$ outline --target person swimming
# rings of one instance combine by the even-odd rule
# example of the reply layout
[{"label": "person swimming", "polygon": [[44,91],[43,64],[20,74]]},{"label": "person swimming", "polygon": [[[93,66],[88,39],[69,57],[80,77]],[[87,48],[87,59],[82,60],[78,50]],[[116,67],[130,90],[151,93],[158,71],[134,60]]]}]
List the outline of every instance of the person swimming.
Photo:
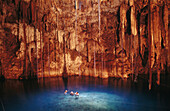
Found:
[{"label": "person swimming", "polygon": [[74,93],[73,90],[72,92],[71,90],[70,95],[72,95],[73,97]]},{"label": "person swimming", "polygon": [[79,93],[77,92],[76,91],[75,96],[79,96]]},{"label": "person swimming", "polygon": [[66,89],[64,93],[66,95],[68,91]]}]

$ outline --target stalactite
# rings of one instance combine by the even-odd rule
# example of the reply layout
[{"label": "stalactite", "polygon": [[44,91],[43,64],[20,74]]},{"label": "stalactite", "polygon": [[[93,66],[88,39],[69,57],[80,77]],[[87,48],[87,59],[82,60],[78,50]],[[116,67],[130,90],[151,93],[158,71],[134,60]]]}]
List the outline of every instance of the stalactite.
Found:
[{"label": "stalactite", "polygon": [[[28,72],[28,76],[30,76],[31,70],[32,65],[31,67],[32,63],[32,59],[31,52],[29,48],[29,45],[28,45],[27,49],[28,47],[28,61],[29,59],[28,63],[28,67],[29,71]],[[30,33],[29,29],[30,31],[30,27],[27,27],[27,44],[28,44],[30,43],[31,39],[29,38],[31,38],[29,33]]]},{"label": "stalactite", "polygon": [[[87,26],[87,10],[88,12],[87,8],[87,4],[88,5],[86,0],[86,38],[88,38],[88,33],[87,35],[88,32],[87,31],[89,30]],[[89,58],[88,55],[89,57],[88,48],[88,41],[87,39],[86,48],[87,58],[87,62],[89,62]]]},{"label": "stalactite", "polygon": [[152,42],[151,35],[151,12],[152,12],[150,8],[150,0],[148,2],[148,37],[149,51],[149,90],[151,90],[152,81],[152,77],[151,66],[151,40]]},{"label": "stalactite", "polygon": [[89,57],[88,48],[88,40],[86,44],[86,48],[87,58],[86,56],[87,60],[85,61],[89,62],[89,58],[88,55]]},{"label": "stalactite", "polygon": [[166,70],[167,66],[166,68],[167,54],[167,50],[165,48],[165,41],[166,43],[165,38],[166,38],[165,35],[165,30],[163,22],[163,6],[159,6],[159,20],[160,18],[159,24],[159,28],[160,32],[159,35],[161,39],[160,43],[161,41],[161,53],[162,53],[166,54],[164,55],[166,56],[162,56],[162,54],[161,55],[160,57],[161,61],[160,59],[161,63],[159,64],[161,64],[160,71],[162,69],[163,71],[164,67],[165,64],[165,70],[164,70],[166,74]]},{"label": "stalactite", "polygon": [[156,50],[155,51],[157,52],[154,52],[158,55],[156,57],[157,69],[157,84],[160,85],[160,66],[161,60],[160,62],[161,58],[161,32],[160,21],[159,17],[160,18],[159,14],[160,10],[159,12],[159,8],[160,7],[156,6],[156,10],[154,14],[154,18],[155,22],[154,20],[155,27],[153,28],[155,28],[154,33],[156,33],[156,36],[153,37],[155,38],[154,41],[156,46]]},{"label": "stalactite", "polygon": [[[43,72],[44,74],[43,69],[43,52],[42,39],[42,27],[40,27],[40,50],[41,54],[40,52],[41,60],[41,77],[43,77]],[[39,21],[39,27],[41,24],[40,19]]]},{"label": "stalactite", "polygon": [[[95,38],[94,40],[94,59],[93,57],[94,61],[93,59],[94,63],[93,66],[94,64],[94,75],[92,76],[96,77],[97,76],[96,73],[96,47]],[[91,15],[93,19],[94,8],[93,10],[93,1],[91,0],[92,8],[92,15]],[[92,34],[93,28],[91,25],[91,37],[92,39]]]},{"label": "stalactite", "polygon": [[35,20],[35,12],[34,14],[35,9],[33,8],[35,8],[34,3],[34,1],[32,0],[30,4],[31,4],[31,10],[32,22]]},{"label": "stalactite", "polygon": [[62,73],[63,77],[68,77],[66,65],[66,50],[65,37],[65,15],[64,13],[64,17],[63,24],[64,25],[63,28],[64,32],[63,37],[63,49],[64,61],[63,74]]},{"label": "stalactite", "polygon": [[[100,39],[100,35],[101,27],[100,29],[101,23],[101,13],[100,4],[100,0],[98,0],[98,12],[99,22],[98,26],[99,30],[99,34],[98,41],[99,42],[101,38]],[[102,64],[101,68],[102,66],[101,71],[101,78],[103,75],[103,69],[104,71],[103,62],[104,62],[103,59],[104,61],[103,56],[103,48],[102,46],[101,55],[101,64],[102,62],[101,66]]]},{"label": "stalactite", "polygon": [[167,58],[166,62],[167,60],[167,65],[170,66],[170,42],[169,44],[170,39],[169,35],[167,34],[169,34],[168,27],[169,20],[168,19],[169,14],[167,13],[169,12],[168,9],[168,2],[167,4],[166,0],[165,0],[164,7],[163,11],[164,10],[163,14],[163,18],[165,31],[165,47],[167,51],[166,50],[167,54],[166,52],[168,58]]},{"label": "stalactite", "polygon": [[26,30],[25,21],[24,19],[23,21],[23,25],[24,37],[25,48],[25,52],[24,56],[25,54],[24,59],[25,62],[24,65],[25,63],[24,68],[25,72],[24,75],[27,76],[27,43],[26,32],[25,28]]},{"label": "stalactite", "polygon": [[[78,27],[79,27],[78,20],[76,19],[80,18],[81,21],[81,16],[78,16],[78,10],[82,10],[81,9],[81,6],[80,9],[79,8],[79,0],[76,0],[76,17],[75,30],[75,34],[77,43],[75,44],[77,47],[78,55],[80,59],[80,48],[81,50],[79,42],[80,43],[79,41],[78,30],[77,26]],[[78,73],[80,77],[80,64],[78,67],[79,72]]]},{"label": "stalactite", "polygon": [[[54,44],[54,55],[55,67],[55,74],[56,72],[56,49],[57,45],[56,47],[57,35],[56,28],[55,26],[55,31]],[[58,26],[57,25],[57,27],[58,27]]]},{"label": "stalactite", "polygon": [[49,70],[48,74],[49,74],[48,76],[50,77],[50,38],[48,35],[48,44],[47,42],[48,48],[48,72]]},{"label": "stalactite", "polygon": [[96,47],[95,49],[96,45],[94,41],[94,76],[96,76]]},{"label": "stalactite", "polygon": [[63,73],[63,77],[67,77],[67,74],[66,63],[65,50],[65,35],[63,35],[63,48],[64,60],[64,64]]},{"label": "stalactite", "polygon": [[18,6],[19,0],[15,0],[15,5]]},{"label": "stalactite", "polygon": [[127,22],[126,17],[127,5],[126,4],[122,4],[120,7],[120,25],[121,31],[120,35],[121,39],[120,40],[120,44],[124,45],[121,47],[125,49],[125,43],[126,45],[125,40],[125,29]]},{"label": "stalactite", "polygon": [[123,64],[124,59],[123,55],[125,48],[125,43],[126,45],[125,41],[126,37],[125,39],[125,28],[127,23],[125,22],[127,22],[126,17],[127,4],[125,4],[123,3],[120,7],[120,22],[121,20],[120,24],[121,28],[120,41],[121,48],[122,52],[121,50],[122,56],[121,54],[122,58],[122,66],[121,64],[122,74],[121,72],[122,76],[121,74],[122,78],[124,75],[124,62]]},{"label": "stalactite", "polygon": [[[40,58],[41,62],[40,60],[41,64],[40,62],[41,66],[40,64],[41,77],[43,77],[43,56],[42,58],[43,54],[42,56],[43,49],[41,48],[43,48],[42,43],[42,31],[41,20],[38,12],[37,16],[38,22],[38,27],[40,34]],[[38,1],[38,2],[40,6],[40,1]],[[38,9],[37,12],[39,11]],[[38,53],[37,54],[38,56]],[[37,60],[38,62],[38,59]],[[38,67],[37,68],[38,70]],[[38,76],[38,78],[39,78],[39,77]]]},{"label": "stalactite", "polygon": [[[44,79],[44,74],[45,76],[44,71],[44,58],[45,60],[44,55],[44,46],[42,46],[42,66],[43,64],[42,68],[43,66],[42,70],[43,74],[42,73],[43,77]],[[45,24],[43,20],[43,24],[42,22],[43,25],[42,30],[42,44],[45,44],[44,37],[45,39],[44,34],[45,30],[44,32],[45,28]]]},{"label": "stalactite", "polygon": [[115,33],[114,41],[115,45],[114,43],[115,49],[115,65],[116,63],[115,70],[115,78],[118,74],[117,69],[117,49],[116,51],[117,47],[116,46],[117,42],[116,35]]},{"label": "stalactite", "polygon": [[25,9],[23,4],[21,4],[22,9],[21,7],[21,9],[23,13],[23,26],[24,40],[25,49],[24,54],[24,59],[23,70],[24,74],[23,72],[23,77],[27,77],[26,78],[28,77],[27,73],[28,75],[28,69],[27,71],[28,66],[27,62],[28,64],[27,59],[27,41],[26,32],[26,28],[25,24],[26,26],[25,20],[26,16],[25,18]]},{"label": "stalactite", "polygon": [[75,48],[76,50],[77,42],[77,14],[78,6],[78,2],[79,1],[75,0],[76,9],[75,14],[75,39],[76,37],[75,42]]},{"label": "stalactite", "polygon": [[[20,23],[20,6],[18,6],[18,10],[17,15],[18,15],[17,22],[18,22],[17,27],[17,37],[19,40],[20,34],[20,27],[19,29]],[[19,67],[21,70],[22,64],[21,66],[22,62],[21,64],[22,61],[20,59],[20,67]]]},{"label": "stalactite", "polygon": [[[134,44],[134,54],[136,55],[132,55],[133,57],[132,58],[136,59],[135,60],[136,62],[138,58],[138,54],[139,50],[138,52],[139,49],[138,44],[139,44],[138,40],[139,42],[138,37],[137,30],[137,26],[136,13],[135,15],[136,11],[134,3],[134,0],[131,0],[129,1],[130,3],[129,2],[131,9],[130,20],[131,18],[131,33],[134,38],[133,40],[134,42],[133,46]],[[138,73],[138,65],[135,65],[135,69],[137,69],[137,72],[135,74],[135,81],[137,79]],[[135,58],[134,57],[135,56]]]},{"label": "stalactite", "polygon": [[[57,16],[57,38],[58,50],[57,48],[58,52],[58,60],[60,56],[59,53],[59,46],[60,48],[59,41],[59,35],[58,34],[59,26],[58,22],[59,18],[58,19],[59,15],[58,13]],[[59,75],[60,71],[59,70],[57,74]]]},{"label": "stalactite", "polygon": [[130,43],[131,47],[131,55],[132,67],[132,79],[133,81],[134,68],[134,64],[133,66],[134,60],[134,50],[133,46],[134,46],[133,42],[133,38],[131,36],[131,45]]},{"label": "stalactite", "polygon": [[2,14],[3,12],[2,21],[2,26],[4,26],[6,16],[8,15],[6,14],[7,12],[5,4],[3,4],[2,7]]},{"label": "stalactite", "polygon": [[[34,13],[34,16],[33,14],[34,18],[34,25],[35,23],[34,30],[34,34],[35,48],[35,53],[36,57],[35,55],[35,62],[34,60],[35,64],[35,71],[33,77],[37,77],[38,73],[37,75],[38,69],[38,57],[37,59],[38,55],[37,42],[37,35],[36,31],[37,27],[37,10],[34,6],[34,11],[33,9]],[[36,6],[36,5],[35,4],[35,6]]]},{"label": "stalactite", "polygon": [[131,17],[131,34],[135,36],[136,38],[137,32],[137,25],[135,13],[135,9],[134,0],[130,0],[131,13],[130,17],[131,15],[130,19]]}]

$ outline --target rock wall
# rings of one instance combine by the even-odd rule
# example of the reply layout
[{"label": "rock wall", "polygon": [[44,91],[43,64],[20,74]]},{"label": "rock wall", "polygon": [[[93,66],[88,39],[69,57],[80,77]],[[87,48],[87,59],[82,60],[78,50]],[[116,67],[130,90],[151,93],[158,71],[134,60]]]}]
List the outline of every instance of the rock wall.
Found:
[{"label": "rock wall", "polygon": [[[9,79],[43,77],[53,77],[67,75],[81,75],[105,78],[112,77],[126,77],[130,74],[148,74],[148,53],[149,46],[148,37],[148,1],[146,0],[87,0],[57,0],[59,1],[52,0],[48,1],[42,0],[7,0],[5,1],[1,1],[0,12],[0,59],[1,63],[0,67],[2,75]],[[165,0],[159,0],[151,2],[151,35],[152,39],[151,46],[151,53],[152,72],[162,73],[167,72],[170,65],[169,51],[168,26],[169,22],[168,19],[169,3]]]}]

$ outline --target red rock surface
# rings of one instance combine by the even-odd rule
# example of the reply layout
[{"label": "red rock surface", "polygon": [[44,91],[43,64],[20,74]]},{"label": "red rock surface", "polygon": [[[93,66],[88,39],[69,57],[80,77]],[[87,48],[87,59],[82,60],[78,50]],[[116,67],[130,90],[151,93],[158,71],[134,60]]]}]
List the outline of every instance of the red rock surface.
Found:
[{"label": "red rock surface", "polygon": [[[62,74],[71,75],[81,75],[105,78],[112,77],[127,77],[128,75],[133,73],[138,74],[148,74],[149,60],[148,24],[148,4],[147,0],[124,0],[99,0],[100,4],[97,0],[75,0],[63,0],[56,1],[52,0],[47,2],[43,0],[18,0],[4,0],[6,1],[0,1],[0,62],[1,60],[0,70],[1,74],[10,79],[16,79],[20,77],[30,78],[35,77],[49,77],[62,76]],[[169,20],[168,22],[169,1],[167,4],[166,0],[159,0],[151,3],[151,36],[152,40],[151,45],[151,64],[152,72],[163,73],[168,71],[170,64],[168,29]]]}]

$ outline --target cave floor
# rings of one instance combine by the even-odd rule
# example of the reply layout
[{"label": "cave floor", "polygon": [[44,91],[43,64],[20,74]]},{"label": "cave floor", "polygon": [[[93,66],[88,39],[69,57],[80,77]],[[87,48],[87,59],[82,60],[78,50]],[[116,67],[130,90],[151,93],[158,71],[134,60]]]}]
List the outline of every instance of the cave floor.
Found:
[{"label": "cave floor", "polygon": [[[127,79],[117,79],[113,78],[105,79],[76,76],[77,77],[69,77],[68,79],[64,79],[60,77],[56,78],[48,78],[36,80],[27,80],[23,81],[13,80],[8,80],[0,83],[0,111],[170,111],[169,101],[170,97],[170,87],[166,84],[159,86],[159,87],[154,84],[152,86],[152,90],[148,91],[148,84],[146,79],[146,75],[144,76],[139,76],[137,83],[132,82],[131,78]],[[77,90],[80,94],[79,97],[72,96],[69,94],[70,90],[76,92]],[[64,89],[68,89],[68,94],[64,95]]]}]

